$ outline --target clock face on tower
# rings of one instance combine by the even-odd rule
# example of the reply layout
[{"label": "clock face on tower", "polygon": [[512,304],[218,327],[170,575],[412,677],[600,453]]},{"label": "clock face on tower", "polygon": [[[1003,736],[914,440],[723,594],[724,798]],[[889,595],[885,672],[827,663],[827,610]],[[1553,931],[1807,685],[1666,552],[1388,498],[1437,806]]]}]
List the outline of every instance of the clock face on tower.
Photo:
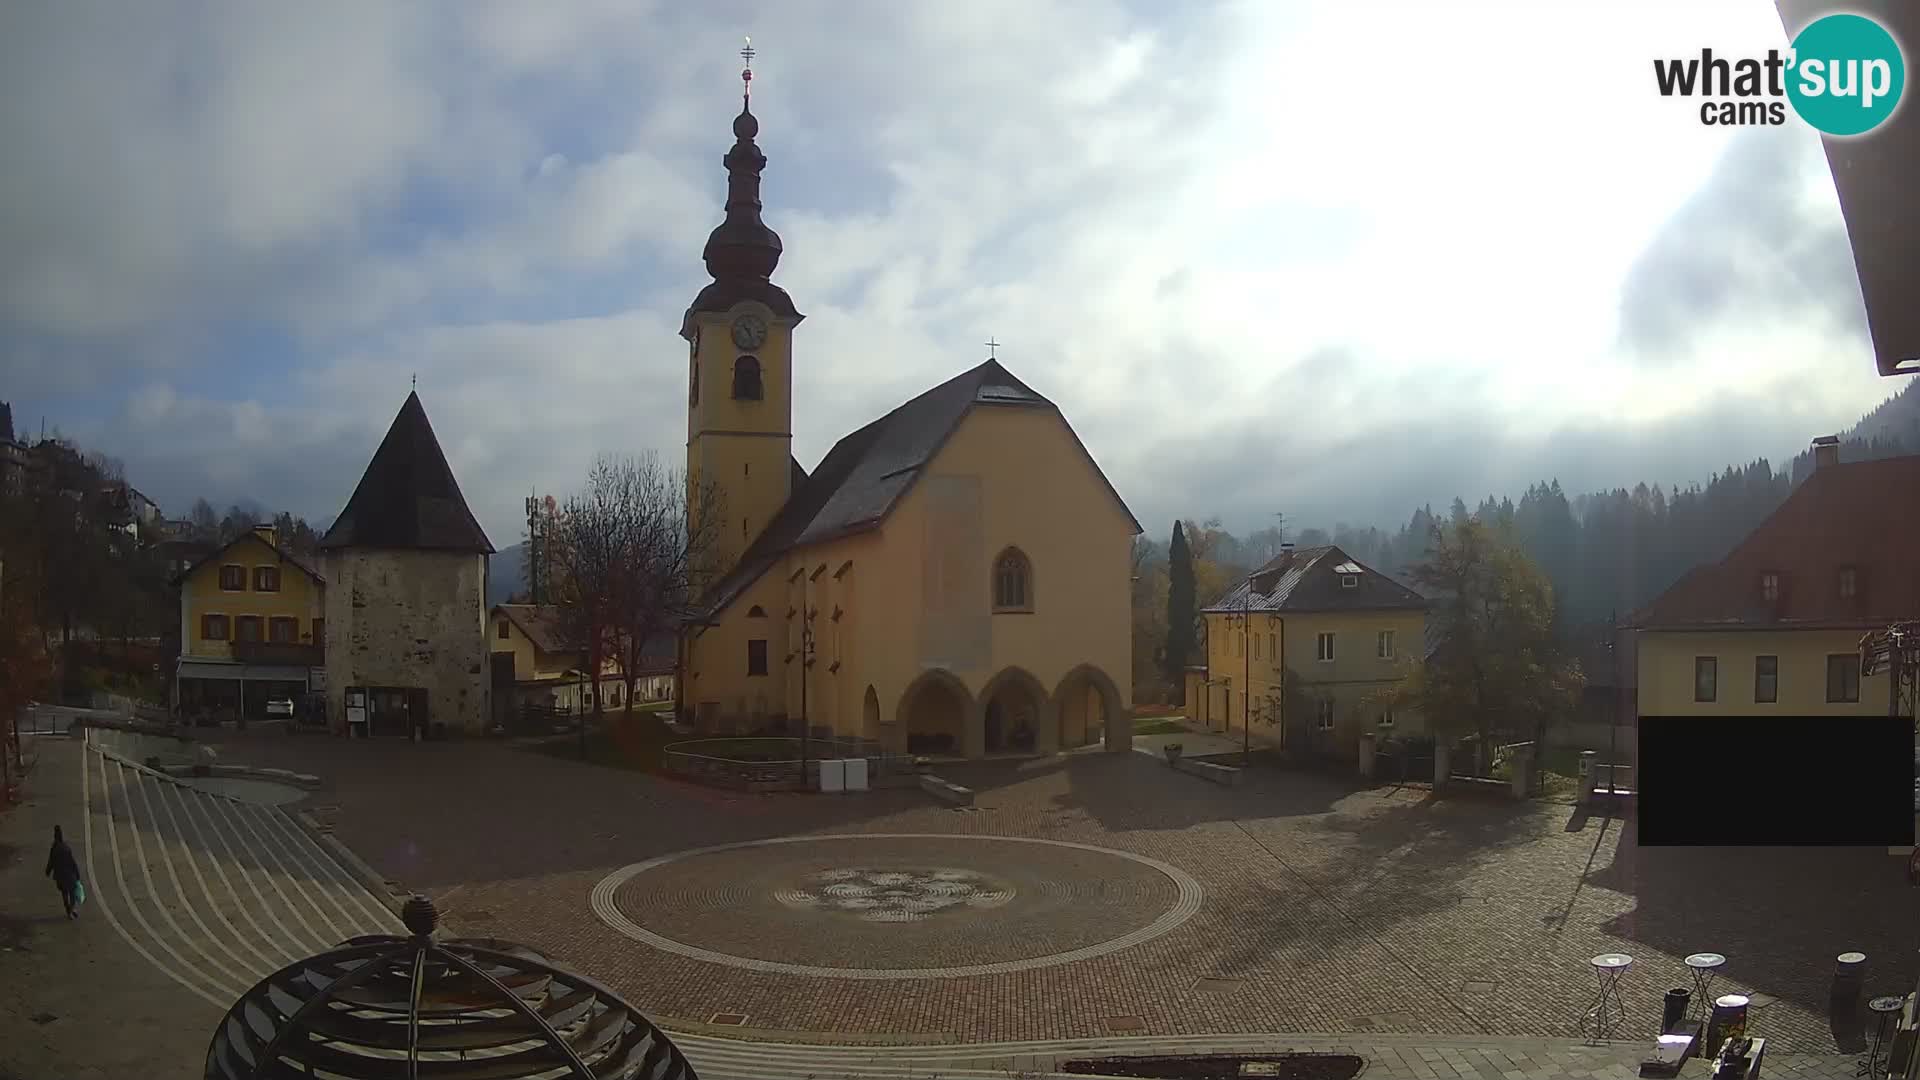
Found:
[{"label": "clock face on tower", "polygon": [[753,314],[742,314],[734,320],[731,326],[731,337],[734,344],[743,350],[754,350],[760,348],[767,338],[767,326],[764,320]]}]

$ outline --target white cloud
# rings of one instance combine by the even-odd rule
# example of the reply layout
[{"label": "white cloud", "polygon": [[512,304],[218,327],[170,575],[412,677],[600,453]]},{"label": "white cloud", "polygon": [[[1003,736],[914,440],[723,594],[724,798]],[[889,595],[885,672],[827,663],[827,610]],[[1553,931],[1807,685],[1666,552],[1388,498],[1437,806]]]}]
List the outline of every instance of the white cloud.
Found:
[{"label": "white cloud", "polygon": [[[1730,143],[1651,85],[1653,56],[1765,48],[1783,37],[1767,6],[1375,5],[1363,8],[1231,3],[1141,14],[1119,3],[781,5],[754,12],[597,0],[529,8],[525,3],[256,5],[136,12],[77,1],[28,5],[0,53],[0,137],[21,152],[0,175],[5,381],[99,421],[65,425],[117,455],[162,504],[245,496],[319,517],[337,512],[413,377],[475,509],[504,546],[528,488],[565,489],[599,451],[678,450],[684,439],[684,349],[674,330],[703,275],[699,247],[719,217],[740,32],[753,31],[768,220],[787,242],[779,279],[809,316],[799,340],[795,453],[810,466],[839,435],[980,359],[993,334],[1009,367],[1059,401],[1144,522],[1253,502],[1354,508],[1354,520],[1487,483],[1483,456],[1526,452],[1543,469],[1564,432],[1666,433],[1722,415],[1730,386],[1792,387],[1742,405],[1756,415],[1716,441],[1675,440],[1671,459],[1618,458],[1621,471],[1665,462],[1662,481],[1698,477],[1725,459],[1784,453],[1878,399],[1862,342],[1811,320],[1756,336],[1737,313],[1700,324],[1677,360],[1651,368],[1619,343],[1623,286],[1659,245],[1766,243],[1766,234],[1723,236],[1682,215]],[[262,325],[294,342],[243,353],[225,323]],[[1829,186],[1814,185],[1808,221],[1838,221]],[[283,362],[298,368],[283,378],[233,374]]]}]

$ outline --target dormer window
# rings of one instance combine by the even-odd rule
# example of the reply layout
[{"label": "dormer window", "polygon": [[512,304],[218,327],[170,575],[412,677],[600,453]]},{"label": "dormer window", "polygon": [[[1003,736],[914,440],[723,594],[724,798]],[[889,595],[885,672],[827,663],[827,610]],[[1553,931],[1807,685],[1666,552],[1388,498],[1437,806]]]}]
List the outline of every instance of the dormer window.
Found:
[{"label": "dormer window", "polygon": [[1765,572],[1760,575],[1759,584],[1761,599],[1767,603],[1776,603],[1780,600],[1781,588],[1781,579],[1779,574],[1775,572]]},{"label": "dormer window", "polygon": [[1837,575],[1837,593],[1839,598],[1845,600],[1856,598],[1859,594],[1859,575],[1857,567],[1849,565],[1840,568]]},{"label": "dormer window", "polygon": [[737,359],[734,366],[732,396],[736,400],[761,400],[763,396],[762,389],[761,366],[757,358],[750,355],[744,355]]}]

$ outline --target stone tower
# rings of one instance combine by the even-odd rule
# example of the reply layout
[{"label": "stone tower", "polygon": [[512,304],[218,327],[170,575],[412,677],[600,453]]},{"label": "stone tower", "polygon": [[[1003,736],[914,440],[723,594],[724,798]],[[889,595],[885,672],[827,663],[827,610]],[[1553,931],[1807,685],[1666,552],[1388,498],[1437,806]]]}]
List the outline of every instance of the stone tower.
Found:
[{"label": "stone tower", "polygon": [[416,392],[408,396],[347,504],[321,541],[322,574],[326,580],[325,669],[329,714],[337,723],[365,719],[368,734],[408,735],[416,727],[442,726],[449,731],[479,733],[489,721],[485,598],[489,557],[495,550],[465,502]]}]

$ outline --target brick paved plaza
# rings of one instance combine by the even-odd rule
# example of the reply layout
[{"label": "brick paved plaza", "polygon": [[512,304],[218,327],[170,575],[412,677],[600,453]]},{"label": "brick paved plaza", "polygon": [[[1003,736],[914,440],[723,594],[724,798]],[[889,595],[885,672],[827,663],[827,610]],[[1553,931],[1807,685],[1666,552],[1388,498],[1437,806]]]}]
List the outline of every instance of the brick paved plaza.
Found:
[{"label": "brick paved plaza", "polygon": [[[1570,817],[1571,808],[1426,800],[1421,792],[1355,791],[1323,778],[1261,770],[1240,790],[1221,789],[1142,755],[1088,754],[953,773],[979,789],[980,810],[945,810],[914,789],[839,797],[733,795],[490,744],[356,743],[255,734],[223,742],[222,760],[297,767],[332,779],[295,806],[333,821],[339,835],[401,885],[430,893],[449,910],[448,933],[517,939],[608,981],[668,1027],[707,1080],[793,1080],[851,1075],[952,1080],[1045,1075],[1076,1056],[1326,1051],[1361,1055],[1367,1079],[1631,1077],[1644,1043],[1578,1044],[1573,1027],[1590,991],[1585,959],[1606,948],[1632,953],[1630,1032],[1650,1031],[1660,990],[1680,980],[1679,954],[1710,947],[1733,958],[1724,986],[1757,992],[1754,1028],[1771,1039],[1767,1076],[1851,1076],[1861,1033],[1828,1027],[1824,997],[1831,955],[1852,946],[1872,956],[1871,992],[1905,988],[1901,935],[1912,901],[1898,861],[1876,852],[1635,852],[1616,824]],[[363,884],[355,856],[315,837],[285,812],[163,777],[136,764],[151,747],[50,740],[23,803],[0,821],[0,1080],[141,1075],[170,1080],[194,1077],[217,1017],[254,980],[353,934],[394,931],[393,912]],[[36,859],[53,824],[65,824],[82,858],[91,897],[80,921],[66,921]]]},{"label": "brick paved plaza", "polygon": [[[1637,849],[1624,825],[1553,803],[1517,806],[1388,789],[1360,790],[1326,777],[1261,768],[1236,790],[1173,772],[1147,756],[1089,753],[1039,761],[950,767],[946,775],[979,791],[977,810],[948,810],[913,789],[842,796],[742,795],[480,743],[408,744],[253,737],[225,754],[320,773],[330,785],[316,796],[340,838],[390,878],[433,894],[463,931],[526,941],[608,980],[657,1017],[697,1028],[720,1013],[745,1016],[745,1028],[842,1043],[905,1037],[929,1042],[1082,1038],[1129,1030],[1163,1034],[1278,1031],[1568,1037],[1594,991],[1588,957],[1617,950],[1637,958],[1623,983],[1635,1031],[1657,1027],[1660,991],[1689,983],[1681,956],[1706,950],[1731,958],[1719,987],[1757,993],[1753,1024],[1781,1052],[1857,1051],[1858,1036],[1827,1017],[1826,983],[1835,954],[1857,948],[1871,957],[1870,994],[1910,990],[1920,923],[1902,862],[1877,849]],[[781,902],[779,893],[825,888],[818,875],[839,870],[922,875],[945,868],[1012,898],[906,920],[873,921],[845,908]],[[1177,867],[1205,892],[1196,910],[1167,931],[1091,958],[954,978],[870,977],[754,970],[751,961],[829,968],[953,968],[1068,952],[1137,931],[1176,905],[1178,885],[1145,865],[1087,848],[1138,855]],[[594,890],[623,868],[685,850],[787,837],[926,834],[1054,839],[1086,848],[843,839],[746,847],[670,861],[638,872],[612,890],[612,908],[646,932],[744,963],[685,955],[625,935],[593,911]]]}]

